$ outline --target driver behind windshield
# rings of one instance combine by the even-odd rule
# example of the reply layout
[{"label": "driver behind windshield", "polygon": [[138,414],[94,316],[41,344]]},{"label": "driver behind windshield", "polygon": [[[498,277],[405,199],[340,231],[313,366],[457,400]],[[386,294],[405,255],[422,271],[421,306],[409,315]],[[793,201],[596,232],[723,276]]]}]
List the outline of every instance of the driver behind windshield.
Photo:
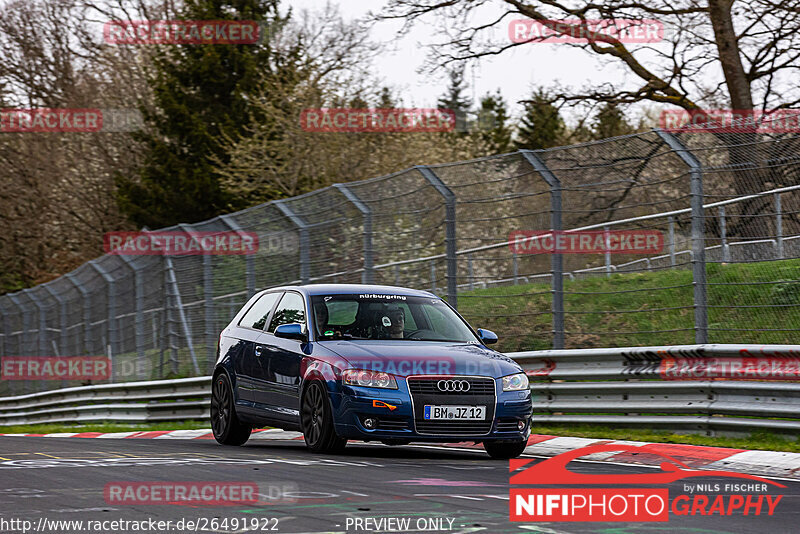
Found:
[{"label": "driver behind windshield", "polygon": [[[433,341],[465,343],[479,343],[478,339],[465,322],[441,299],[429,296],[357,295],[344,294],[340,295],[313,295],[311,302],[319,340],[388,340]],[[390,299],[403,302],[384,302]]]},{"label": "driver behind windshield", "polygon": [[385,317],[389,319],[389,325],[384,324],[384,326],[388,326],[389,337],[393,339],[404,339],[405,319],[405,313],[403,309],[398,307],[393,307],[387,310]]}]

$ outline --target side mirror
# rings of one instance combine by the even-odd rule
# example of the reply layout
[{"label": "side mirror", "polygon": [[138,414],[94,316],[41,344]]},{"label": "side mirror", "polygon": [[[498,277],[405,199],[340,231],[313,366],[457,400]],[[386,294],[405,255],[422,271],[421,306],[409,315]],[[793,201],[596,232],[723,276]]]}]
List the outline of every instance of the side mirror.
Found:
[{"label": "side mirror", "polygon": [[307,342],[308,338],[304,325],[296,323],[279,325],[275,330],[275,336],[280,338],[293,339],[303,342]]},{"label": "side mirror", "polygon": [[483,329],[478,329],[477,332],[482,342],[487,345],[497,343],[499,337],[495,333],[489,330]]}]

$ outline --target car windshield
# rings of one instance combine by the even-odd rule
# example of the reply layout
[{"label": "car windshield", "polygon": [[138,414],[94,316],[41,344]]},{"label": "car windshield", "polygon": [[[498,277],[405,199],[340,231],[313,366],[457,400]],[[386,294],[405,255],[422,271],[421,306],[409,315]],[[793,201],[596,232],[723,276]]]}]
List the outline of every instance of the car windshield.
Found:
[{"label": "car windshield", "polygon": [[343,339],[397,340],[420,341],[441,341],[467,343],[479,342],[476,336],[458,315],[444,302],[439,298],[384,294],[348,294],[344,295],[322,295],[312,296],[313,318],[318,340]]}]

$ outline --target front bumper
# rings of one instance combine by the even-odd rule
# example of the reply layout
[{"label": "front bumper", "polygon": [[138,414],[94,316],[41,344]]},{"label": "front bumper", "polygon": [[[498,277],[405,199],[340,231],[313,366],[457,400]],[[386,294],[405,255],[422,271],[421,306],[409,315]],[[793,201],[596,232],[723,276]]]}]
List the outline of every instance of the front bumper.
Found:
[{"label": "front bumper", "polygon": [[[532,408],[530,391],[514,392],[502,392],[498,379],[491,378],[495,383],[495,396],[491,399],[492,407],[484,397],[478,404],[487,404],[487,419],[480,429],[471,429],[469,425],[452,425],[460,427],[441,430],[445,425],[438,426],[436,430],[431,430],[419,417],[413,401],[417,400],[417,409],[424,402],[417,393],[416,399],[411,395],[407,379],[397,377],[397,390],[358,387],[342,385],[340,391],[331,393],[335,430],[340,437],[365,441],[421,442],[502,441],[517,441],[527,439],[530,433],[530,423]],[[468,404],[465,400],[437,399],[435,404]],[[377,422],[372,429],[364,425],[367,418]],[[521,430],[518,426],[520,422],[524,423]]]}]

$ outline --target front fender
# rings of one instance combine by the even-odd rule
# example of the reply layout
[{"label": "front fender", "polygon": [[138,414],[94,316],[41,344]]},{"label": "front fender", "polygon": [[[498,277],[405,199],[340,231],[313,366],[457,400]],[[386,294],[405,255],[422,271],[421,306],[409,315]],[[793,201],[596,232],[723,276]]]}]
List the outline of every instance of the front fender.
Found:
[{"label": "front fender", "polygon": [[301,366],[301,382],[299,394],[299,401],[298,410],[301,410],[302,400],[307,386],[312,380],[317,380],[323,382],[327,391],[329,392],[329,399],[331,403],[332,413],[337,409],[341,398],[341,370],[330,363],[322,360],[307,357],[303,359]]}]

